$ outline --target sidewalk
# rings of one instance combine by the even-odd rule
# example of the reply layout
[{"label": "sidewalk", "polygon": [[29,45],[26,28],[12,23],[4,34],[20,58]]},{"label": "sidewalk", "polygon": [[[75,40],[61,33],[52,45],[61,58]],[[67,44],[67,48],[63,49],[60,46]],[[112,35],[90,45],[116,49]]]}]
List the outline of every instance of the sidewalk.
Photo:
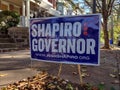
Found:
[{"label": "sidewalk", "polygon": [[32,70],[30,67],[30,62],[31,62],[29,58],[30,56],[29,51],[27,50],[20,50],[22,51],[7,52],[6,52],[2,54],[0,54],[0,87],[1,87],[8,84],[13,83],[13,82],[21,80],[34,75],[38,73],[36,70]]},{"label": "sidewalk", "polygon": [[37,61],[33,61],[32,59],[32,63],[31,65],[30,52],[29,50],[20,50],[18,51],[9,52],[5,52],[1,54],[0,55],[0,87],[2,87],[14,82],[22,80],[35,75],[41,71],[46,71],[52,73],[50,74],[54,74],[54,72],[57,76],[57,73],[59,65],[54,63],[49,63]]}]

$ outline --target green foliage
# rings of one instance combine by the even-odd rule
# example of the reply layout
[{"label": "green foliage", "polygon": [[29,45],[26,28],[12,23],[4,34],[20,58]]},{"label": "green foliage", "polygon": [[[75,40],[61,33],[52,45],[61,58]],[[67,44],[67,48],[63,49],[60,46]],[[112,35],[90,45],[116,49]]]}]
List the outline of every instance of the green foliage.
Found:
[{"label": "green foliage", "polygon": [[19,22],[19,18],[20,16],[17,12],[13,11],[9,11],[5,10],[6,11],[1,11],[0,14],[0,18],[1,16],[0,21],[0,30],[4,31],[8,29],[10,27],[17,26]]},{"label": "green foliage", "polygon": [[91,90],[92,89],[92,85],[88,83],[86,85],[88,90]]},{"label": "green foliage", "polygon": [[99,84],[98,86],[99,90],[105,90],[105,85],[103,84]]},{"label": "green foliage", "polygon": [[118,39],[118,35],[120,35],[120,26],[119,25],[115,25],[114,28],[114,39],[115,45],[117,43]]},{"label": "green foliage", "polygon": [[73,88],[71,84],[67,84],[66,89],[69,90],[73,90]]},{"label": "green foliage", "polygon": [[[105,84],[99,84],[95,87],[89,83],[87,83],[86,86],[87,86],[87,90],[107,90],[105,88]],[[113,87],[111,87],[110,90],[117,90]]]},{"label": "green foliage", "polygon": [[[114,34],[113,32],[114,37],[113,35],[114,39],[114,44],[116,44],[118,40],[118,36],[120,35],[120,22],[115,22],[114,20],[114,25],[113,30]],[[104,34],[102,29],[101,28],[100,35],[100,42],[104,43]],[[110,31],[112,30],[109,30],[109,37],[110,35]]]},{"label": "green foliage", "polygon": [[104,43],[104,34],[102,29],[100,32],[100,42]]}]

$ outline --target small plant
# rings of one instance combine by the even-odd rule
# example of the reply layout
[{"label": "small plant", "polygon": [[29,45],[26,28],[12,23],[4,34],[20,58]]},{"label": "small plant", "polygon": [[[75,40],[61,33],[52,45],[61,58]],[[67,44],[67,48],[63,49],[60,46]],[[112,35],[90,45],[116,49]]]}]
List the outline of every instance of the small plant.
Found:
[{"label": "small plant", "polygon": [[72,85],[68,83],[66,87],[66,90],[73,90],[73,89]]},{"label": "small plant", "polygon": [[98,86],[99,90],[105,90],[105,85],[103,84],[99,84]]}]

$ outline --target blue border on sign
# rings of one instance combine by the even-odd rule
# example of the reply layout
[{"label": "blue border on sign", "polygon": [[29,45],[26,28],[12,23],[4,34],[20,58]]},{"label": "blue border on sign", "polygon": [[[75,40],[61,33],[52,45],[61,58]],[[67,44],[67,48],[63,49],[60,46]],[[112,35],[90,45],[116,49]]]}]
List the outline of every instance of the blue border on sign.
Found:
[{"label": "blue border on sign", "polygon": [[[74,62],[74,59],[73,61],[65,60],[58,59],[58,62],[57,59],[52,58],[53,59],[52,61],[51,58],[47,58],[47,59],[45,58],[46,59],[42,58],[41,58],[34,56],[36,57],[31,56],[33,55],[33,52],[31,48],[31,38],[32,40],[31,33],[31,28],[30,28],[29,29],[29,36],[30,40],[28,41],[30,41],[30,45],[31,57],[32,60],[35,60],[47,62],[59,63],[74,64],[89,65],[93,65],[97,66],[100,65],[100,34],[101,22],[100,24],[101,20],[101,14],[93,14],[91,15],[83,15],[69,16],[54,17],[39,18],[30,19],[30,26],[31,27],[32,24],[35,19],[35,22],[33,23],[37,23],[42,20],[43,20],[44,23],[44,20],[49,20],[50,18],[50,20],[54,19],[63,18],[63,19],[67,18],[82,17],[83,17],[98,16],[99,18],[98,22],[99,20],[99,26],[98,24],[99,28],[98,31],[99,29],[98,34],[98,42],[97,40],[98,44],[97,42],[98,46],[98,50],[97,55],[98,53],[97,58],[97,62],[93,63],[92,61],[92,63],[87,61],[84,61],[80,62],[82,61],[78,62]],[[50,59],[51,60],[47,60],[49,59]],[[32,20],[32,23],[31,22]]]}]

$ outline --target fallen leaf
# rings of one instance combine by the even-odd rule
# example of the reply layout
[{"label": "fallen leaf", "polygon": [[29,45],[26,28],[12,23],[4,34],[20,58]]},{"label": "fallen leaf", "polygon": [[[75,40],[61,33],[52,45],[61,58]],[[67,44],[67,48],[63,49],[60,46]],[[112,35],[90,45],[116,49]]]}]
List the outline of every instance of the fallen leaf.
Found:
[{"label": "fallen leaf", "polygon": [[113,77],[111,78],[116,78],[116,75],[112,74],[109,74],[109,76]]},{"label": "fallen leaf", "polygon": [[0,78],[1,77],[7,76],[7,74],[0,74]]},{"label": "fallen leaf", "polygon": [[88,77],[90,75],[86,73],[82,73],[82,77],[86,77],[87,76]]},{"label": "fallen leaf", "polygon": [[80,71],[85,72],[87,71],[87,69],[83,69]]},{"label": "fallen leaf", "polygon": [[77,72],[73,72],[73,75],[77,75],[78,73]]},{"label": "fallen leaf", "polygon": [[115,80],[111,83],[114,84],[119,84],[119,81],[117,80]]}]

